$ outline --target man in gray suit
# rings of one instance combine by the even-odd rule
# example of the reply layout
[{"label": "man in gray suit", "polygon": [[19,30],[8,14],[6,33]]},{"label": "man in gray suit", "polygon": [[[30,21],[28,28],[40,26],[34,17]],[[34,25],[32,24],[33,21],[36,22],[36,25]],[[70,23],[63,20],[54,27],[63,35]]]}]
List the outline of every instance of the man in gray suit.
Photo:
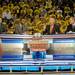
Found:
[{"label": "man in gray suit", "polygon": [[28,29],[27,25],[25,25],[23,21],[25,20],[23,19],[21,20],[19,20],[17,25],[16,23],[14,30],[15,29],[14,33],[17,34],[28,34],[26,33]]}]

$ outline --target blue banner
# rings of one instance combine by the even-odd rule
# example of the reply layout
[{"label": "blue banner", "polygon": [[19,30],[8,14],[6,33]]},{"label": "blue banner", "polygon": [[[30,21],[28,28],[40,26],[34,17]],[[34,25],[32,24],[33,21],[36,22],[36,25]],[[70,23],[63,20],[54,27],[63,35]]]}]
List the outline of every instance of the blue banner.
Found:
[{"label": "blue banner", "polygon": [[75,43],[75,39],[71,38],[66,39],[62,38],[63,39],[53,39],[53,43]]},{"label": "blue banner", "polygon": [[26,43],[27,41],[28,40],[19,39],[15,39],[11,38],[13,39],[3,39],[1,40],[3,44],[4,43]]},{"label": "blue banner", "polygon": [[53,55],[53,59],[56,60],[75,60],[75,55]]}]

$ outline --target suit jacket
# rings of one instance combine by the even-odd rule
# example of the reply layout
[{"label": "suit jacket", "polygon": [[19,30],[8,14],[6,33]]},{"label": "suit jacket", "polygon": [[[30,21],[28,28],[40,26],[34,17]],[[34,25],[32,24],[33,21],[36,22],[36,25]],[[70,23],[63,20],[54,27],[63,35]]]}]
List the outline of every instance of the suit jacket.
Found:
[{"label": "suit jacket", "polygon": [[17,34],[21,34],[27,31],[27,26],[23,25],[20,26],[18,23],[15,27],[15,29],[14,33]]},{"label": "suit jacket", "polygon": [[50,25],[47,25],[45,31],[44,30],[43,34],[48,35],[52,34],[56,34],[57,33],[55,32],[60,33],[60,29],[59,25],[56,25],[55,23],[54,28],[52,33],[50,33]]},{"label": "suit jacket", "polygon": [[75,32],[75,27],[71,26],[73,25],[72,24],[68,25],[68,26],[65,32],[66,33],[70,31]]},{"label": "suit jacket", "polygon": [[7,27],[1,23],[0,24],[0,34],[5,33],[6,33],[7,29]]}]

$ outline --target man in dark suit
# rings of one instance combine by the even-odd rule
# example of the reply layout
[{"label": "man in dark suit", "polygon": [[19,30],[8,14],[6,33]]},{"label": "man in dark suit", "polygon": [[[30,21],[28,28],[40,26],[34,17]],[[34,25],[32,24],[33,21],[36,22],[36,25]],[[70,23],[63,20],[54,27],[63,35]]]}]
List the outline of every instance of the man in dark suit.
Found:
[{"label": "man in dark suit", "polygon": [[67,28],[65,32],[65,33],[70,32],[75,32],[75,18],[73,17],[72,16],[69,20],[69,24],[70,23]]},{"label": "man in dark suit", "polygon": [[2,18],[0,18],[0,34],[3,34],[7,32],[7,28],[2,22]]},{"label": "man in dark suit", "polygon": [[60,29],[59,25],[56,25],[55,22],[55,18],[54,17],[50,17],[50,24],[46,26],[46,28],[44,32],[42,33],[47,35],[54,34],[59,34],[60,33]]}]

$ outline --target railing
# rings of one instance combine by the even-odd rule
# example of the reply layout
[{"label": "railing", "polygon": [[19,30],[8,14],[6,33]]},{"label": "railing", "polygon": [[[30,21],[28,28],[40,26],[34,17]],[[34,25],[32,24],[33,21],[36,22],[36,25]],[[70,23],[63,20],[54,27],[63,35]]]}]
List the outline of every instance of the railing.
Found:
[{"label": "railing", "polygon": [[0,69],[1,73],[2,71],[5,72],[3,71],[11,73],[16,72],[26,72],[24,73],[31,72],[75,72],[75,61],[50,61],[46,60],[40,61],[42,60],[38,61],[34,60],[36,61],[33,60],[29,60],[31,61],[8,61],[2,62],[4,61],[0,62],[0,67],[1,71]]},{"label": "railing", "polygon": [[[75,34],[57,34],[59,35],[55,34],[57,35],[42,35],[39,37],[37,38],[44,39],[57,38],[75,38]],[[0,38],[23,38],[28,39],[32,39],[36,36],[32,35],[24,35],[12,34],[0,34]]]}]

